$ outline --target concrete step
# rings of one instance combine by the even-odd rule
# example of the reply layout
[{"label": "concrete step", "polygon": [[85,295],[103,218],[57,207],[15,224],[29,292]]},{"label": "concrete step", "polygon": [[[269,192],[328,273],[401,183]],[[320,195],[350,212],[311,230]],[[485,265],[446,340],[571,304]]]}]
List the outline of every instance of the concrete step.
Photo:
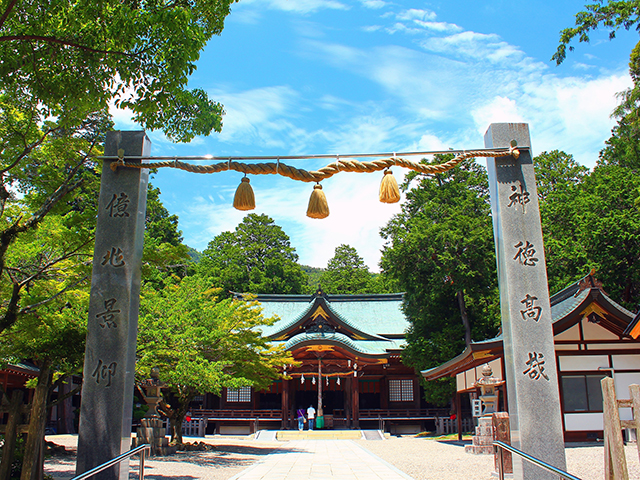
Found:
[{"label": "concrete step", "polygon": [[362,430],[327,430],[299,431],[292,430],[288,431],[279,431],[275,434],[278,441],[307,440],[355,440],[363,438]]}]

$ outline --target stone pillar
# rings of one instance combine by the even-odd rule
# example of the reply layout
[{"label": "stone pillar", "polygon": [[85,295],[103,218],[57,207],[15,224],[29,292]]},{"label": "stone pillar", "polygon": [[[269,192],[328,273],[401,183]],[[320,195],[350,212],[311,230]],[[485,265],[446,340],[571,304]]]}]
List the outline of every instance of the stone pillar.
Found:
[{"label": "stone pillar", "polygon": [[[566,470],[558,382],[544,249],[532,155],[530,149],[522,149],[518,160],[512,157],[488,158],[487,163],[498,271],[506,377],[507,383],[512,445],[517,448],[558,468]],[[527,124],[491,124],[485,135],[485,148],[509,147],[514,139],[519,147],[531,147]],[[554,479],[558,477],[515,457],[514,462],[514,479]]]},{"label": "stone pillar", "polygon": [[[148,170],[122,167],[113,172],[110,167],[112,160],[106,160],[103,164],[96,233],[85,358],[76,473],[81,474],[129,450],[131,445],[131,423],[142,252],[148,180]],[[123,148],[126,163],[140,163],[140,160],[126,160],[127,156],[148,156],[151,144],[143,131],[129,132],[108,132],[105,148],[105,156],[114,156]],[[129,479],[128,461],[94,476],[100,480]]]},{"label": "stone pillar", "polygon": [[[493,439],[511,445],[509,422],[509,414],[506,412],[496,412],[492,414],[492,435]],[[502,454],[503,471],[507,474],[513,474],[512,461],[512,453],[503,449]],[[500,455],[495,451],[494,457],[495,471],[499,473],[499,464],[498,466]]]}]

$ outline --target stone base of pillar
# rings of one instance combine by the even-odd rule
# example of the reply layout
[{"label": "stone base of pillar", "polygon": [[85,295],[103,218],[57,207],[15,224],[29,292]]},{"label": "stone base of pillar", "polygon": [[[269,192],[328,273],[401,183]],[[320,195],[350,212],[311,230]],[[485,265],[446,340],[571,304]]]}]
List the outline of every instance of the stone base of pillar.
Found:
[{"label": "stone base of pillar", "polygon": [[143,418],[141,421],[141,426],[137,428],[136,435],[132,441],[132,449],[140,445],[147,444],[151,445],[151,456],[167,456],[175,453],[177,448],[176,446],[170,446],[166,437],[162,420],[158,418]]},{"label": "stone base of pillar", "polygon": [[475,434],[472,438],[472,445],[465,446],[465,453],[493,455],[493,439],[492,418],[489,416],[478,418],[478,425],[475,429]]}]

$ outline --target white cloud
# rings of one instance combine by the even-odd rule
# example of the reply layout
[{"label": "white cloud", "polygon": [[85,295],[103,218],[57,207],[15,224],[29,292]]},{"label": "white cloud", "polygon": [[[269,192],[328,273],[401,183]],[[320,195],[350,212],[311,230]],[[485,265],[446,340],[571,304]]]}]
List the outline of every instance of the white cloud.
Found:
[{"label": "white cloud", "polygon": [[427,38],[421,42],[421,46],[429,51],[445,54],[452,54],[458,56],[467,57],[473,59],[482,59],[487,60],[493,63],[502,63],[506,61],[519,61],[524,57],[524,53],[516,47],[501,40],[500,37],[494,34],[482,34],[469,31],[465,31],[444,37],[439,37]]},{"label": "white cloud", "polygon": [[[524,121],[522,117],[518,112],[517,104],[515,100],[505,97],[497,96],[484,105],[472,111],[471,114],[476,124],[481,129],[483,125],[485,129],[490,123],[520,123]],[[485,132],[478,132],[483,134]]]},{"label": "white cloud", "polygon": [[580,163],[592,167],[597,159],[597,155],[615,122],[609,115],[616,105],[615,93],[629,87],[631,80],[623,71],[618,74],[595,79],[571,77],[562,79],[552,75],[545,75],[536,79],[532,79],[520,86],[518,94],[513,97],[494,96],[471,112],[479,134],[483,134],[489,124],[495,122],[525,122],[530,124],[534,154],[547,150],[560,149],[572,154]]},{"label": "white cloud", "polygon": [[433,21],[436,17],[436,13],[430,10],[418,9],[409,9],[403,11],[396,15],[396,17],[398,20],[415,22],[413,21]]},{"label": "white cloud", "polygon": [[219,89],[209,93],[211,97],[219,99],[225,106],[226,115],[224,116],[222,133],[217,136],[221,142],[230,142],[251,143],[271,147],[283,147],[290,141],[295,141],[306,135],[304,131],[296,127],[292,120],[299,101],[298,93],[286,86],[273,86],[239,92],[230,92]]},{"label": "white cloud", "polygon": [[348,10],[350,6],[335,0],[244,0],[240,4],[259,8],[263,6],[272,9],[301,14],[309,14],[321,10]]},{"label": "white cloud", "polygon": [[388,5],[388,3],[382,0],[360,0],[360,3],[365,7],[371,9],[380,9]]}]

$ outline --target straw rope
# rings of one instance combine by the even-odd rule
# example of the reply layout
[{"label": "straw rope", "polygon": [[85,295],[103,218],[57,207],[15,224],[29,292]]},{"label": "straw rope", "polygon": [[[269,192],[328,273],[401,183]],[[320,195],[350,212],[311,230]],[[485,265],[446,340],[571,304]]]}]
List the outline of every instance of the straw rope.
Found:
[{"label": "straw rope", "polygon": [[111,168],[114,172],[118,167],[141,168],[151,169],[156,168],[171,167],[194,173],[216,173],[231,170],[247,174],[259,175],[268,174],[278,174],[298,181],[309,182],[319,182],[341,172],[350,172],[367,173],[380,171],[393,166],[398,166],[422,173],[431,174],[446,172],[459,164],[465,159],[479,157],[501,157],[510,156],[519,157],[519,151],[514,146],[508,150],[494,151],[467,151],[444,163],[433,165],[424,164],[398,157],[362,162],[355,160],[340,159],[315,171],[309,171],[293,167],[281,162],[259,163],[251,164],[232,161],[218,163],[210,165],[198,165],[175,160],[130,164],[125,162],[123,158],[111,163]]}]

